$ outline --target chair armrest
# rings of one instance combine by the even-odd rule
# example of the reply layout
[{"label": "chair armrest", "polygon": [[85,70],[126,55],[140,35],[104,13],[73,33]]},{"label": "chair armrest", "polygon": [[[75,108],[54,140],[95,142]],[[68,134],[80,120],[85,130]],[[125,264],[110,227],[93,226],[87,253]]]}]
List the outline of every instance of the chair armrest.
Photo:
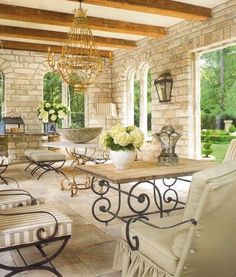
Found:
[{"label": "chair armrest", "polygon": [[137,236],[132,236],[133,241],[134,239],[134,245],[131,241],[130,232],[130,227],[131,223],[135,223],[136,221],[140,221],[145,224],[157,229],[163,229],[163,230],[177,227],[178,226],[188,223],[192,223],[193,225],[197,225],[197,221],[195,219],[191,219],[179,222],[173,225],[165,226],[160,226],[153,224],[149,222],[149,218],[145,216],[137,216],[137,217],[129,219],[126,224],[126,238],[131,250],[138,250],[139,248],[139,240]]},{"label": "chair armrest", "polygon": [[[11,196],[22,195],[29,196],[31,199],[31,205],[37,205],[37,201],[36,200],[28,191],[20,189],[7,189],[9,190],[4,190],[0,191],[0,192],[4,192],[5,193],[0,193],[0,197],[3,196]],[[15,193],[7,193],[9,192],[17,192]]]},{"label": "chair armrest", "polygon": [[56,218],[52,213],[44,211],[32,211],[34,212],[30,212],[14,213],[0,213],[0,216],[16,216],[20,215],[37,214],[47,214],[51,216],[55,221],[55,225],[54,230],[52,234],[45,238],[42,237],[42,233],[46,231],[44,227],[39,228],[36,233],[38,240],[43,242],[48,240],[49,239],[54,238],[58,231],[58,222]]}]

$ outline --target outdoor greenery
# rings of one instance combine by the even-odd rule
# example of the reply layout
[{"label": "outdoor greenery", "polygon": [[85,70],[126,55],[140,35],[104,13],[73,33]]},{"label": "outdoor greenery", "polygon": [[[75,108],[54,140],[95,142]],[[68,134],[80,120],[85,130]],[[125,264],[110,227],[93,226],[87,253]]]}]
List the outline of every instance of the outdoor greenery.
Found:
[{"label": "outdoor greenery", "polygon": [[71,127],[74,128],[81,128],[85,127],[85,98],[83,93],[79,93],[74,91],[74,87],[70,86],[69,85],[70,101],[70,106],[71,114],[70,112],[71,118]]},{"label": "outdoor greenery", "polygon": [[2,118],[4,111],[4,76],[2,72],[0,70],[0,115]]},{"label": "outdoor greenery", "polygon": [[51,103],[60,104],[62,101],[62,82],[58,74],[54,72],[49,72],[44,76],[43,83],[43,97],[44,101]]},{"label": "outdoor greenery", "polygon": [[[220,119],[236,119],[236,50],[236,45],[229,47],[212,52],[206,53],[201,56],[201,100],[202,122],[202,127],[207,129],[210,128],[221,128],[221,123]],[[216,120],[214,121],[214,116]]]},{"label": "outdoor greenery", "polygon": [[[138,127],[140,127],[140,81],[135,79],[134,82],[134,125]],[[152,90],[152,80],[150,70],[148,71],[147,82],[147,120],[148,132],[151,132],[151,110],[152,94],[151,96]]]},{"label": "outdoor greenery", "polygon": [[210,138],[210,133],[208,130],[205,135],[205,137],[203,147],[202,152],[205,156],[207,159],[209,156],[213,151],[213,149],[211,147],[212,144]]},{"label": "outdoor greenery", "polygon": [[[62,103],[62,82],[58,74],[54,72],[48,72],[44,77],[43,95],[44,101],[51,103],[58,104]],[[69,127],[76,128],[80,128],[85,126],[84,109],[84,95],[82,94],[75,93],[73,87],[69,86],[69,96],[70,108],[71,126]],[[60,122],[59,127],[61,127],[61,123]]]},{"label": "outdoor greenery", "polygon": [[236,136],[231,135],[223,130],[202,130],[201,135],[201,141],[204,142],[207,136],[207,131],[210,139],[212,143],[217,144],[229,144],[232,139],[236,139]]},{"label": "outdoor greenery", "polygon": [[[200,61],[201,65],[201,127],[203,130],[201,135],[202,147],[202,152],[205,156],[209,150],[209,142],[213,143],[211,147],[212,149],[212,154],[218,162],[222,162],[228,145],[232,139],[236,138],[232,133],[236,131],[235,125],[230,126],[229,133],[222,130],[224,127],[223,119],[232,119],[236,124],[236,49],[236,45],[215,51],[203,54]],[[205,129],[211,129],[208,133]]]}]

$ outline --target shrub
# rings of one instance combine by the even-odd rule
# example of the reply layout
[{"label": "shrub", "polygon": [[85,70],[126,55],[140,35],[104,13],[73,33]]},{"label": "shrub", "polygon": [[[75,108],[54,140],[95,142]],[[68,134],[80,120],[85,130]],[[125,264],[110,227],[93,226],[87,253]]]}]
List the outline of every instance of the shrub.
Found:
[{"label": "shrub", "polygon": [[232,124],[229,129],[229,132],[232,133],[236,131],[236,127]]},{"label": "shrub", "polygon": [[209,156],[213,151],[213,149],[211,147],[212,144],[210,138],[210,133],[208,130],[205,135],[205,141],[204,139],[205,144],[204,142],[202,152],[204,154],[207,159]]},{"label": "shrub", "polygon": [[[224,135],[210,135],[210,139],[212,143],[217,144],[226,144],[230,143],[232,139],[236,139],[236,136]],[[207,135],[203,134],[201,136],[201,141],[205,141],[206,136]]]},{"label": "shrub", "polygon": [[213,115],[205,113],[202,113],[201,116],[201,125],[202,129],[215,129],[216,127],[216,117]]}]

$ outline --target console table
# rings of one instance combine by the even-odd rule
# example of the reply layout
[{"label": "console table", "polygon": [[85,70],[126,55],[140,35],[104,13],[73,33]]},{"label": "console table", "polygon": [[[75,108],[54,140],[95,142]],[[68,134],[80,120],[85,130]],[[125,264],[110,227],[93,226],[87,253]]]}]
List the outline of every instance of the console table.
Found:
[{"label": "console table", "polygon": [[[180,159],[179,165],[173,166],[158,166],[156,161],[138,161],[134,162],[131,168],[126,170],[118,170],[114,168],[113,164],[85,165],[78,165],[78,168],[83,172],[92,176],[91,188],[98,197],[94,202],[92,208],[93,216],[100,222],[107,224],[116,218],[118,218],[126,222],[130,218],[139,215],[146,215],[159,213],[162,218],[164,213],[168,213],[174,210],[183,208],[184,203],[179,201],[177,192],[174,186],[176,183],[178,177],[189,176],[196,172],[214,165],[215,163],[211,161],[187,159]],[[132,214],[121,216],[120,214],[123,198],[122,195],[127,197],[127,205]],[[146,183],[152,187],[151,194],[147,191],[140,193],[135,193],[140,186],[140,185]],[[113,204],[109,197],[109,191],[117,192],[117,198]],[[162,179],[165,188],[165,192],[160,190],[156,182],[157,179]],[[171,205],[171,207],[165,210],[163,205],[167,203]],[[151,206],[151,200],[154,205],[154,210],[150,210]],[[128,183],[133,183],[131,187],[126,185]],[[178,207],[180,203],[182,206]]]}]

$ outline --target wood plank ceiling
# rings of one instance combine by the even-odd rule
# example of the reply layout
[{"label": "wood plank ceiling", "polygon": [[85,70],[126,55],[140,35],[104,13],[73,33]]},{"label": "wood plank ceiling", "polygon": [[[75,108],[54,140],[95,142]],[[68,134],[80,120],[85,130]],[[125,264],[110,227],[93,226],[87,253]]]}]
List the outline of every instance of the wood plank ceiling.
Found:
[{"label": "wood plank ceiling", "polygon": [[[157,1],[149,0],[85,0],[81,3],[88,11],[88,16],[89,24],[93,32],[96,44],[100,50],[103,57],[109,57],[111,52],[119,48],[130,49],[136,47],[136,41],[144,37],[150,37],[158,39],[166,35],[169,27],[183,20],[203,21],[211,18],[211,9],[219,4],[226,2],[226,0],[208,0],[206,5],[204,0],[182,0],[178,2],[170,0],[161,0]],[[49,45],[54,52],[61,52],[61,45],[65,39],[70,25],[73,19],[73,9],[79,8],[79,0],[36,0],[32,1],[26,0],[0,0],[0,39],[4,49],[32,50],[46,52]],[[201,7],[199,3],[205,3]]]}]

